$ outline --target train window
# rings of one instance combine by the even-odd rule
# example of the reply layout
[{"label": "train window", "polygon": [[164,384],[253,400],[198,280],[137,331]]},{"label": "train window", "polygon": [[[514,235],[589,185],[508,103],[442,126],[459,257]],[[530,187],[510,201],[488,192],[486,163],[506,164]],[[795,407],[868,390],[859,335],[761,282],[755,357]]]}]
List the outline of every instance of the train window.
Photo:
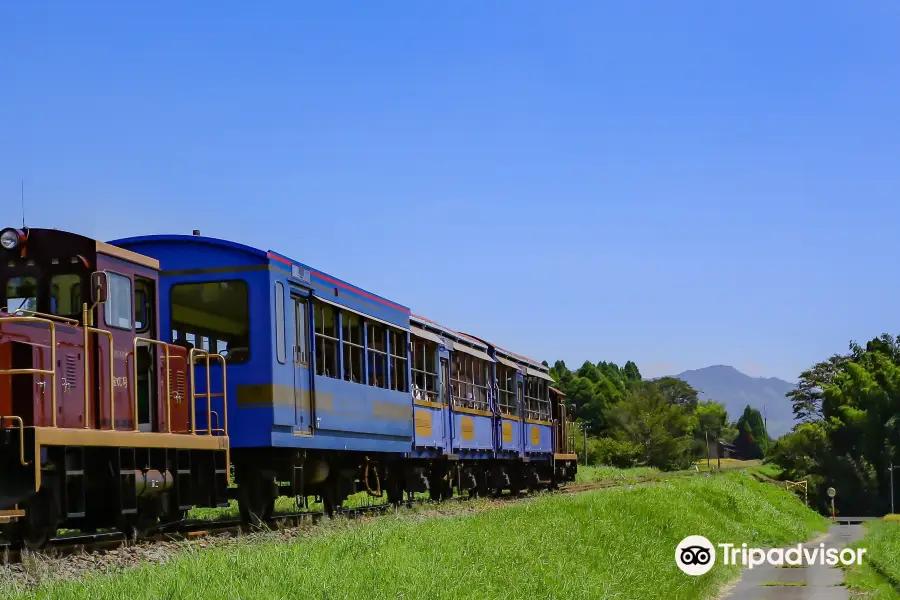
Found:
[{"label": "train window", "polygon": [[363,334],[361,318],[356,314],[348,312],[342,312],[341,316],[343,345],[343,361],[344,379],[356,383],[363,383]]},{"label": "train window", "polygon": [[526,404],[526,418],[535,420],[550,421],[550,406],[548,394],[549,390],[545,381],[539,378],[532,376],[526,378],[525,396]]},{"label": "train window", "polygon": [[425,400],[435,402],[439,401],[438,396],[437,373],[437,344],[414,336],[412,340],[411,365],[413,380],[414,398],[418,400]]},{"label": "train window", "polygon": [[372,323],[367,323],[367,344],[369,379],[368,384],[375,387],[383,388],[387,389],[387,357],[386,334],[384,326]]},{"label": "train window", "polygon": [[185,347],[197,347],[198,341],[203,349],[215,349],[231,364],[241,364],[250,361],[250,336],[249,295],[247,283],[242,280],[221,281],[177,284],[172,287],[170,295],[170,310],[174,342]]},{"label": "train window", "polygon": [[391,389],[396,391],[405,392],[408,390],[407,385],[407,333],[390,329],[390,350],[391,372]]},{"label": "train window", "polygon": [[336,310],[331,306],[316,302],[314,306],[314,324],[316,351],[316,374],[334,378],[340,378],[338,355],[339,340],[337,339]]},{"label": "train window", "polygon": [[275,306],[275,336],[276,358],[279,363],[284,364],[286,360],[286,329],[285,314],[284,309],[285,299],[284,284],[280,281],[276,281],[274,286]]},{"label": "train window", "polygon": [[459,351],[453,354],[451,360],[451,393],[455,406],[487,411],[489,407],[487,388],[487,363],[483,360]]},{"label": "train window", "polygon": [[136,332],[141,333],[146,333],[150,331],[155,312],[154,307],[155,298],[154,283],[152,280],[135,276],[135,297],[134,301],[135,327]]},{"label": "train window", "polygon": [[131,329],[133,322],[132,282],[130,278],[113,272],[107,272],[108,280],[108,287],[107,300],[105,304],[105,321],[107,326],[123,329]]},{"label": "train window", "polygon": [[516,399],[515,386],[516,379],[515,374],[516,370],[501,364],[497,364],[497,374],[499,394],[499,407],[502,414],[513,416],[517,416],[518,414]]},{"label": "train window", "polygon": [[6,288],[6,306],[9,312],[13,312],[20,310],[37,311],[37,278],[29,276],[23,276],[21,277],[13,277],[8,280]]},{"label": "train window", "polygon": [[81,277],[76,274],[52,275],[50,289],[50,313],[56,315],[71,318],[79,318],[81,315],[82,304],[81,295]]}]

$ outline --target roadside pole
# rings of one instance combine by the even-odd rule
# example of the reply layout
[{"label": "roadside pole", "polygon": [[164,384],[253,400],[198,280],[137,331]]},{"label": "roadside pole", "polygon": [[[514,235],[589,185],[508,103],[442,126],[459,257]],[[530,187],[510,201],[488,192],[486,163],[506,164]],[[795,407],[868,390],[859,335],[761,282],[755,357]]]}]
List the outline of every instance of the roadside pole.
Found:
[{"label": "roadside pole", "polygon": [[709,447],[708,432],[705,428],[704,430],[706,442],[707,454],[707,461],[708,471],[711,470],[710,461],[710,452]]},{"label": "roadside pole", "polygon": [[894,463],[895,462],[891,461],[891,514],[894,514]]},{"label": "roadside pole", "polygon": [[587,432],[587,427],[582,427],[583,435],[584,457],[584,466],[588,466],[588,455]]}]

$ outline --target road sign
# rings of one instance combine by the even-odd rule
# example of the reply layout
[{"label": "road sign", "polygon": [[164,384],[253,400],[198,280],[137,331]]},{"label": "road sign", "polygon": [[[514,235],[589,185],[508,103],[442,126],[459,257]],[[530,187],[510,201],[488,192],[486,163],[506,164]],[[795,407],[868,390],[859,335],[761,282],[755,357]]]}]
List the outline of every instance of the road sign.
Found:
[{"label": "road sign", "polygon": [[827,489],[827,493],[830,498],[834,498],[836,494],[836,490],[832,487],[830,487]]}]

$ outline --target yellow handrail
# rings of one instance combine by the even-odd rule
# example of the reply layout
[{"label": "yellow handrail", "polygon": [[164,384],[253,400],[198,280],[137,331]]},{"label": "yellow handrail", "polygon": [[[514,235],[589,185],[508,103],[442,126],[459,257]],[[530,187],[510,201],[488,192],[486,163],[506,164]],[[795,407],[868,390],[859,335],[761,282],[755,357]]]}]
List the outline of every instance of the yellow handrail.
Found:
[{"label": "yellow handrail", "polygon": [[[212,354],[202,349],[193,348],[189,352],[188,364],[192,365],[190,395],[192,433],[197,434],[196,423],[196,379],[193,369],[198,358],[205,359],[207,389],[201,396],[205,397],[207,401],[207,435],[212,435],[211,416],[211,398],[221,396],[223,400],[223,416],[224,434],[227,435],[228,427],[226,359],[220,354]],[[222,365],[222,383],[223,391],[219,394],[212,394],[211,387],[210,359],[214,359]]]},{"label": "yellow handrail", "polygon": [[138,379],[137,366],[137,350],[139,342],[153,345],[162,346],[165,350],[166,394],[166,412],[167,432],[172,433],[171,410],[171,382],[170,359],[170,347],[167,343],[147,338],[139,337],[135,337],[133,345],[134,358],[133,373],[133,384],[135,431],[139,431],[138,406],[138,394],[137,383]]},{"label": "yellow handrail", "polygon": [[26,466],[30,463],[25,460],[24,441],[24,423],[21,417],[17,416],[0,416],[0,423],[8,419],[18,421],[19,436],[20,462],[22,466]]},{"label": "yellow handrail", "polygon": [[[110,426],[111,430],[115,430],[115,416],[114,375],[114,341],[113,334],[106,330],[96,328],[89,326],[84,326],[85,350],[85,373],[88,374],[88,358],[89,354],[88,345],[89,342],[88,335],[92,333],[107,336],[109,343],[109,383],[110,405]],[[87,379],[85,381],[85,428],[90,428],[88,418],[90,392]]]},{"label": "yellow handrail", "polygon": [[42,323],[48,325],[50,332],[50,365],[53,369],[12,369],[0,370],[0,375],[33,374],[49,375],[51,382],[51,398],[52,426],[57,428],[56,379],[56,324],[51,320],[44,318],[28,316],[9,316],[5,317],[0,317],[0,323]]},{"label": "yellow handrail", "polygon": [[39,317],[57,321],[78,327],[79,323],[78,320],[51,314],[28,310],[29,309],[17,309],[11,312],[8,309],[8,307],[0,308],[0,312],[8,313],[12,315],[21,315]]}]

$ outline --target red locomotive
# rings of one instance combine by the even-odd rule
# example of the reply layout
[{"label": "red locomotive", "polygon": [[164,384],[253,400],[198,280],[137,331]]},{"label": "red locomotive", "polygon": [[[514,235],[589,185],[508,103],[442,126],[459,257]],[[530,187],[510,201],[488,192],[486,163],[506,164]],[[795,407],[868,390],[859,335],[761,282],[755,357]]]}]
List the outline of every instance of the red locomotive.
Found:
[{"label": "red locomotive", "polygon": [[225,397],[225,361],[220,355],[159,341],[158,260],[79,235],[48,229],[6,229],[0,232],[0,381],[0,523],[5,523],[5,537],[31,548],[41,546],[62,527],[89,531],[101,528],[121,528],[138,533],[156,525],[159,520],[180,520],[191,506],[226,506],[230,463],[226,415],[209,410],[211,397]]}]

